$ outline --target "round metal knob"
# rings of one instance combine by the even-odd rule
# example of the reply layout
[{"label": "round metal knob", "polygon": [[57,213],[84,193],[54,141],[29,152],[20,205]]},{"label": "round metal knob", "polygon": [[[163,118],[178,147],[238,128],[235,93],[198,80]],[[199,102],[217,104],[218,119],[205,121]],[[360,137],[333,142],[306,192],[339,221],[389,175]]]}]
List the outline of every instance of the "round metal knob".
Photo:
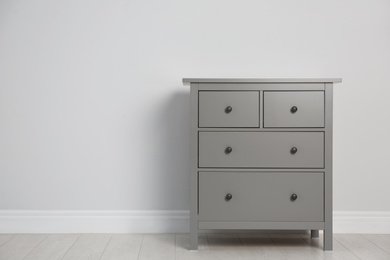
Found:
[{"label": "round metal knob", "polygon": [[290,199],[293,201],[295,201],[297,198],[298,197],[297,194],[295,194],[295,193],[291,195]]},{"label": "round metal knob", "polygon": [[232,194],[228,193],[225,197],[226,202],[227,201],[230,201],[232,198]]},{"label": "round metal knob", "polygon": [[297,112],[298,108],[295,106],[293,106],[290,111],[293,113]]},{"label": "round metal knob", "polygon": [[232,152],[232,148],[231,147],[227,147],[225,150],[226,155],[227,154],[230,154]]},{"label": "round metal knob", "polygon": [[227,106],[225,110],[226,113],[230,113],[232,111],[232,107],[231,106]]},{"label": "round metal knob", "polygon": [[296,152],[298,151],[296,147],[292,147],[290,151],[291,155],[292,154],[298,153]]}]

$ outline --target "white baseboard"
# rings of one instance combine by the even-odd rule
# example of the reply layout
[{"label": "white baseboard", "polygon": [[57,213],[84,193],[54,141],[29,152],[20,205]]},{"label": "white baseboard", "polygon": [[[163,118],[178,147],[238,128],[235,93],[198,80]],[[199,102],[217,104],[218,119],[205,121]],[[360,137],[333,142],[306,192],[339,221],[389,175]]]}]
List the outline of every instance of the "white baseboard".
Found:
[{"label": "white baseboard", "polygon": [[[120,211],[115,210],[95,211],[75,210],[55,211],[40,210],[36,211],[30,210],[0,210],[0,233],[189,233],[189,210],[182,210]],[[334,214],[334,233],[361,233],[390,234],[390,211],[384,211],[380,212],[374,211],[336,211]]]},{"label": "white baseboard", "polygon": [[353,233],[370,234],[368,233],[377,234],[390,234],[390,211],[335,211],[333,215],[333,225],[334,233]]},{"label": "white baseboard", "polygon": [[51,211],[43,210],[34,211],[30,210],[0,210],[0,233],[189,233],[189,210],[149,210],[145,211],[139,210],[134,211],[106,210],[102,211],[92,210],[66,210],[62,211],[54,210]]}]

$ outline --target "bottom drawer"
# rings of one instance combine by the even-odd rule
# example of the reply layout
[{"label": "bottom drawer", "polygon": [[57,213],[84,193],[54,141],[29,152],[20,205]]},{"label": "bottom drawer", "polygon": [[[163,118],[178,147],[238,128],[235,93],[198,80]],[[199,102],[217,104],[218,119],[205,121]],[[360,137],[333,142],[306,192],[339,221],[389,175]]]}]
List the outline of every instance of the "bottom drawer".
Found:
[{"label": "bottom drawer", "polygon": [[199,221],[266,221],[279,222],[302,221],[324,221],[324,200],[323,196],[324,192],[324,173],[312,172],[271,172],[267,173],[261,172],[199,172]]}]

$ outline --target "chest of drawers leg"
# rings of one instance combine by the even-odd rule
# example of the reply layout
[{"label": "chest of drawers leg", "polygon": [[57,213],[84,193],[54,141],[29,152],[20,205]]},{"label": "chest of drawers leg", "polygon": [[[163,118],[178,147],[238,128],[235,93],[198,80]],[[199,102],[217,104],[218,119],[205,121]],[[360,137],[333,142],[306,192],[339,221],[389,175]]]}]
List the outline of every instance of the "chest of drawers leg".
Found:
[{"label": "chest of drawers leg", "polygon": [[198,230],[239,229],[276,229],[291,230],[302,229],[311,230],[312,237],[318,236],[318,230],[324,230],[324,250],[332,250],[332,109],[333,83],[342,81],[339,79],[182,79],[186,83],[190,83],[190,249],[198,250]]}]

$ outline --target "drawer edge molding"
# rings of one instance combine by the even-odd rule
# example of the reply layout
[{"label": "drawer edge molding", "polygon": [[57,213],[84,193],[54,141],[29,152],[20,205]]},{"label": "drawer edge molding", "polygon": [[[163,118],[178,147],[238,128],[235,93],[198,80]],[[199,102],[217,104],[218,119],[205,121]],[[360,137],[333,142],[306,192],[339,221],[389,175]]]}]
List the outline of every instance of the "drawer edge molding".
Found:
[{"label": "drawer edge molding", "polygon": [[240,230],[251,229],[274,230],[282,229],[286,230],[313,229],[319,229],[324,230],[324,222],[248,222],[230,221],[232,222],[224,221],[198,221],[198,229],[233,229]]}]

